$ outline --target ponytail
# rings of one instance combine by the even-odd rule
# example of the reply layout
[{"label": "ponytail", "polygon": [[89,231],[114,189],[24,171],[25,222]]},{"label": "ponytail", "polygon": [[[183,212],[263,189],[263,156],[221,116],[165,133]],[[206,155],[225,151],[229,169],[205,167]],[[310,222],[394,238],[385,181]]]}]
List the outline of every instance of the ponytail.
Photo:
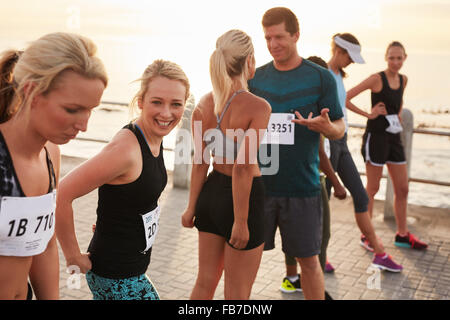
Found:
[{"label": "ponytail", "polygon": [[18,60],[21,53],[20,51],[10,50],[3,53],[0,59],[0,124],[10,119],[11,115],[14,113],[15,109],[12,105],[15,94],[15,90],[17,85],[14,80],[13,75],[13,70]]},{"label": "ponytail", "polygon": [[210,73],[213,90],[214,104],[214,112],[218,115],[220,114],[228,98],[229,93],[231,92],[233,83],[231,78],[228,73],[224,54],[223,49],[218,48],[212,53],[210,60]]},{"label": "ponytail", "polygon": [[253,45],[250,37],[244,32],[240,30],[230,30],[218,38],[216,45],[216,49],[210,57],[210,75],[213,88],[214,106],[214,112],[218,115],[221,113],[227,100],[231,93],[234,81],[239,81],[242,87],[247,88],[247,80],[249,72],[247,63],[247,59],[254,53]]}]

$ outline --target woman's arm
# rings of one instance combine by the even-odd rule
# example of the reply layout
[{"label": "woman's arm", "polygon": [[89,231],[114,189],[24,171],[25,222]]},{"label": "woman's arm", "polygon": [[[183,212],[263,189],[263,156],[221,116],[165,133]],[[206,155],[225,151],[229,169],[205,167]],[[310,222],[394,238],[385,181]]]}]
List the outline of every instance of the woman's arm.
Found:
[{"label": "woman's arm", "polygon": [[142,161],[139,145],[135,136],[128,130],[121,130],[113,139],[100,153],[85,162],[73,170],[61,180],[57,196],[56,221],[56,234],[67,262],[67,266],[76,265],[80,267],[81,272],[85,273],[91,268],[91,264],[87,254],[82,254],[80,250],[76,236],[73,215],[72,202],[76,199],[87,194],[102,185],[126,178],[129,173],[136,169]]},{"label": "woman's arm", "polygon": [[337,177],[328,157],[325,152],[324,147],[323,139],[321,137],[319,147],[319,158],[320,162],[319,165],[319,169],[325,174],[332,184],[333,186],[335,196],[339,199],[345,199],[346,195],[345,189],[342,185]]},{"label": "woman's arm", "polygon": [[351,102],[353,98],[366,90],[377,91],[377,86],[381,80],[380,81],[379,75],[375,74],[369,77],[353,88],[347,91],[346,98],[346,107],[350,110],[365,117],[369,119],[374,119],[381,115],[385,115],[387,114],[384,103],[382,102],[377,103],[371,110],[370,113],[367,112],[358,107]]},{"label": "woman's arm", "polygon": [[242,249],[246,247],[249,237],[248,224],[247,226],[250,195],[253,179],[255,172],[255,165],[257,165],[257,155],[259,146],[263,138],[260,134],[266,130],[270,116],[271,108],[269,104],[264,100],[260,98],[253,97],[251,103],[255,105],[247,111],[254,116],[251,121],[240,146],[237,157],[233,166],[232,175],[232,188],[234,215],[234,222],[230,242],[233,247],[237,249]]},{"label": "woman's arm", "polygon": [[[202,99],[194,110],[192,116],[191,122],[192,134],[194,138],[194,154],[191,175],[189,198],[188,206],[182,216],[182,223],[183,227],[192,228],[194,225],[194,216],[196,203],[206,178],[209,167],[210,166],[209,159],[204,159],[203,154],[204,154],[205,144],[203,140],[203,129],[199,132],[195,132],[195,130],[199,130],[199,126],[194,125],[197,123],[203,123],[202,112],[201,110],[204,99]],[[202,141],[196,141],[200,137]]]}]

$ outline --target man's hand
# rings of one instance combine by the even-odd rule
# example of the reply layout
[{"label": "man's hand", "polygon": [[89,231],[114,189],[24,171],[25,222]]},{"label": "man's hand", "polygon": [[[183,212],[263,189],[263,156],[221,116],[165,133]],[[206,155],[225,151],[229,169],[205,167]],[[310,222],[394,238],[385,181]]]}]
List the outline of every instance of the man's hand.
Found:
[{"label": "man's hand", "polygon": [[326,137],[332,140],[339,139],[342,137],[345,131],[345,125],[341,119],[332,122],[328,116],[329,110],[328,108],[323,108],[319,116],[313,117],[312,111],[309,114],[307,119],[303,118],[301,114],[297,111],[294,112],[298,119],[293,119],[292,122],[301,125],[306,126],[308,129],[322,134]]}]

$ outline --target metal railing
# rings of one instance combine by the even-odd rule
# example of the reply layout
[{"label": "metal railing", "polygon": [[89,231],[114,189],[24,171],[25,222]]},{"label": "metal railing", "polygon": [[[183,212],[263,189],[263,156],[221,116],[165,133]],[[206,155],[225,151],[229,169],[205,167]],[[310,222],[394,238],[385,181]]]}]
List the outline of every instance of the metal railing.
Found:
[{"label": "metal railing", "polygon": [[[450,187],[450,182],[439,181],[433,180],[410,177],[409,180],[411,182],[426,184],[430,184],[442,186]],[[450,137],[450,132],[446,132],[433,130],[429,130],[417,128],[412,129],[412,133],[421,134],[434,135]],[[98,139],[84,138],[78,137],[74,139],[76,140],[101,143],[108,143],[108,140]],[[126,107],[129,105],[126,103],[110,101],[102,101],[101,104],[104,105],[113,105]],[[353,128],[364,129],[367,127],[363,124],[359,124],[349,123],[349,127]],[[165,147],[164,148],[165,151],[174,151],[174,149]],[[360,175],[366,175],[366,172],[359,172]],[[382,178],[388,178],[388,175],[383,175]]]},{"label": "metal railing", "polygon": [[[413,133],[423,134],[434,135],[442,136],[446,136],[450,137],[450,132],[446,132],[433,130],[430,130],[418,128],[414,128],[413,131]],[[361,129],[365,129],[367,127],[363,124],[355,124],[349,123],[349,127]]]},{"label": "metal railing", "polygon": [[[434,180],[409,177],[409,181],[412,182],[420,183],[425,184],[430,184],[450,187],[450,182],[438,181]],[[433,130],[426,130],[416,128],[412,130],[412,133],[417,134],[425,134],[432,135],[445,136],[450,137],[450,132],[446,132]],[[349,123],[349,127],[354,128],[361,129],[365,129],[366,127],[365,125],[359,124],[355,124]],[[362,175],[366,175],[366,173],[360,171],[359,174]],[[388,178],[388,176],[383,174],[382,178]]]},{"label": "metal railing", "polygon": [[[429,130],[417,128],[413,128],[413,116],[411,111],[407,109],[403,109],[402,117],[404,130],[401,134],[402,141],[404,146],[408,170],[408,177],[411,165],[412,143],[412,138],[413,134],[424,134],[450,137],[450,132],[445,132],[433,130]],[[189,188],[190,181],[190,173],[191,165],[187,164],[176,164],[173,171],[174,177],[174,187]],[[385,197],[384,218],[391,218],[394,216],[393,209],[393,188],[391,179],[388,175],[384,175],[381,177],[387,179],[387,184]],[[409,177],[409,182],[412,182],[450,187],[450,182],[446,182],[427,179]],[[181,126],[186,129],[190,129],[190,116],[194,106],[193,98],[188,100],[187,104],[190,108],[186,108],[184,118]],[[109,140],[84,138],[77,138],[74,140],[103,143],[108,143]],[[108,101],[101,101],[102,105],[128,106],[127,103]],[[366,126],[361,124],[349,124],[349,127],[361,129],[365,129]],[[165,147],[164,150],[169,151],[174,151],[174,149]],[[366,175],[366,172],[359,172],[360,175]]]}]

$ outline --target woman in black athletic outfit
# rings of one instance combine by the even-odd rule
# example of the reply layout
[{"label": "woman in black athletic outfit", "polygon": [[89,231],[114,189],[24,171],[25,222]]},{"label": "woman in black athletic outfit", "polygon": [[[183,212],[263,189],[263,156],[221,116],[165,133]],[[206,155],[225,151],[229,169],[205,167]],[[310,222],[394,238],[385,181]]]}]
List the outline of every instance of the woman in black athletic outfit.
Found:
[{"label": "woman in black athletic outfit", "polygon": [[[211,56],[210,69],[213,91],[202,98],[193,113],[194,132],[196,123],[201,123],[203,142],[195,143],[195,157],[201,161],[195,161],[192,170],[189,204],[182,218],[182,224],[186,227],[196,227],[199,232],[199,269],[196,283],[191,295],[191,299],[212,299],[223,272],[225,273],[225,299],[248,299],[260,264],[264,244],[264,186],[256,158],[261,138],[260,132],[266,131],[271,109],[267,101],[248,92],[246,82],[254,76],[255,68],[254,52],[251,37],[239,30],[231,30],[220,36],[216,43],[216,49]],[[210,152],[213,157],[213,172],[207,176],[210,163]],[[230,131],[238,136],[230,135]]]},{"label": "woman in black athletic outfit", "polygon": [[[177,64],[168,61],[156,60],[145,71],[141,79],[141,87],[132,104],[136,101],[141,112],[138,118],[119,131],[109,144],[104,147],[101,152],[75,169],[62,179],[58,199],[56,232],[68,265],[77,265],[85,275],[95,300],[153,300],[160,299],[158,293],[145,273],[150,262],[151,251],[159,226],[160,209],[157,202],[168,181],[164,164],[162,140],[180,121],[184,111],[185,103],[189,95],[189,83],[185,74]],[[81,253],[74,230],[72,201],[90,192],[98,187],[97,223],[87,254]]]},{"label": "woman in black athletic outfit", "polygon": [[[413,234],[409,233],[406,220],[407,216],[408,176],[405,156],[400,137],[401,127],[401,116],[403,104],[403,93],[408,81],[407,77],[399,72],[407,56],[404,47],[400,42],[394,41],[388,47],[385,56],[387,63],[387,70],[374,74],[347,92],[346,106],[351,110],[368,118],[366,129],[363,138],[362,153],[366,164],[367,184],[366,188],[369,198],[369,212],[372,217],[374,197],[378,190],[384,164],[386,164],[394,187],[394,206],[397,225],[397,233],[394,241],[397,246],[418,249],[425,249],[428,245],[418,240]],[[350,100],[367,89],[371,89],[372,112],[368,113],[357,107]]]}]

